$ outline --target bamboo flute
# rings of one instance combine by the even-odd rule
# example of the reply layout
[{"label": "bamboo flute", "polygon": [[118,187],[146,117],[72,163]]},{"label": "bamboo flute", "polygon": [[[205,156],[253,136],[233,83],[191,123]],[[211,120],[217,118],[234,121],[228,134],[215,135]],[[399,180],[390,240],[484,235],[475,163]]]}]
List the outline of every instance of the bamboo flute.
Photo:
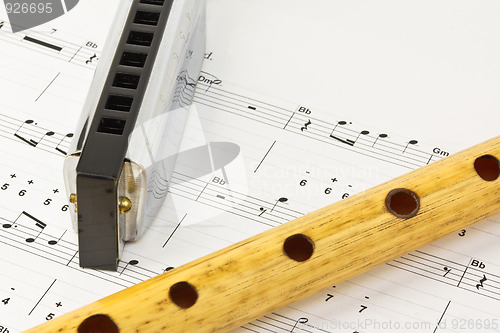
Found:
[{"label": "bamboo flute", "polygon": [[198,332],[222,332],[227,331],[355,276],[496,214],[500,213],[500,136],[492,139],[421,168],[221,250],[54,319],[26,332]]}]

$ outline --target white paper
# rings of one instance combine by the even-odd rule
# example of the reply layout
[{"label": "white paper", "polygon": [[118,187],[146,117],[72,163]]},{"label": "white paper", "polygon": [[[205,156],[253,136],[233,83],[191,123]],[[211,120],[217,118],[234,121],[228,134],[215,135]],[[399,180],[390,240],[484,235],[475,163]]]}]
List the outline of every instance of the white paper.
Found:
[{"label": "white paper", "polygon": [[[158,274],[439,159],[498,134],[500,73],[499,18],[500,4],[494,1],[413,1],[369,1],[339,2],[209,0],[207,11],[207,52],[169,195],[155,222],[140,241],[127,244],[117,273],[78,268],[76,234],[72,231],[62,176],[62,162],[88,89],[117,1],[82,2],[69,13],[42,26],[13,35],[9,30],[7,16],[0,12],[0,80],[0,329],[17,333]],[[243,326],[236,332],[500,332],[500,221],[497,217],[478,224],[364,274]],[[194,165],[188,154],[196,149],[209,153],[209,164]],[[27,35],[63,48],[60,52],[23,39]]]}]

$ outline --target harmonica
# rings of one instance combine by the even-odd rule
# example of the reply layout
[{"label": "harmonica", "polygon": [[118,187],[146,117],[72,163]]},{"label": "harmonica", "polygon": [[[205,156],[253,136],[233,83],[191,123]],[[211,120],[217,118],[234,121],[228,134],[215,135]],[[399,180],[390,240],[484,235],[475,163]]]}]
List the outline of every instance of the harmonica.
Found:
[{"label": "harmonica", "polygon": [[212,332],[227,331],[355,276],[487,218],[500,213],[500,136],[494,138],[360,193],[184,265],[50,321],[29,331],[34,333],[71,332]]},{"label": "harmonica", "polygon": [[205,51],[205,0],[122,0],[119,6],[103,52],[100,58],[64,167],[64,177],[71,208],[71,216],[74,228],[78,232],[79,262],[81,267],[109,270],[116,270],[118,261],[125,242],[139,239],[153,220],[166,195],[195,88]]}]

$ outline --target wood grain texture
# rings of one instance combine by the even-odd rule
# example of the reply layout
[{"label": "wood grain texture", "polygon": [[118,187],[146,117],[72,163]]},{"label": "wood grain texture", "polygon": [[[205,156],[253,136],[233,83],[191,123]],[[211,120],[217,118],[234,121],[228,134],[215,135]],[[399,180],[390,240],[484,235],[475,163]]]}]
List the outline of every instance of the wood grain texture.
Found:
[{"label": "wood grain texture", "polygon": [[[75,332],[83,320],[94,314],[107,314],[123,332],[212,332],[229,330],[364,272],[500,212],[500,179],[485,181],[478,176],[474,168],[474,160],[486,153],[500,159],[500,136],[341,201],[158,276],[50,321],[27,332]],[[420,199],[420,208],[416,216],[408,219],[398,218],[388,212],[385,203],[387,194],[394,188],[405,188],[414,191]],[[304,234],[314,242],[314,251],[311,258],[300,263],[287,257],[283,250],[283,241],[293,234]],[[180,308],[169,299],[169,288],[179,281],[187,281],[197,289],[198,301],[190,308]]]}]

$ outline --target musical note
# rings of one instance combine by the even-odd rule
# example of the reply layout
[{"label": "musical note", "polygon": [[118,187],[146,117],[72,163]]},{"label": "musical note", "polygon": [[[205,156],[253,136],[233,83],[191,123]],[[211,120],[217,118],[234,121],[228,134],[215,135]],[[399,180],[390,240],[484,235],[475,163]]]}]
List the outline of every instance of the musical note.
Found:
[{"label": "musical note", "polygon": [[127,269],[129,265],[134,266],[138,264],[139,262],[140,261],[133,259],[135,260],[131,260],[128,262],[127,263],[124,268],[120,273],[120,275]]},{"label": "musical note", "polygon": [[372,145],[373,148],[377,142],[379,138],[386,138],[389,136],[386,134],[379,134],[376,139]]},{"label": "musical note", "polygon": [[35,140],[30,139],[30,142],[34,143],[33,144],[33,146],[37,146],[46,136],[51,136],[55,134],[53,131],[47,131],[38,142],[34,141]]},{"label": "musical note", "polygon": [[451,270],[451,268],[446,267],[443,268],[445,272],[446,273],[442,276],[445,277]]},{"label": "musical note", "polygon": [[260,207],[261,214],[260,212],[259,216],[261,216],[264,212],[268,211],[263,207]]},{"label": "musical note", "polygon": [[36,218],[30,214],[25,211],[23,211],[22,214],[23,215],[29,218],[35,222],[35,226],[36,226],[41,229],[35,238],[30,237],[26,239],[26,242],[31,243],[35,241],[44,230],[47,225],[47,224]]},{"label": "musical note", "polygon": [[303,125],[305,126],[301,127],[301,131],[307,130],[309,125],[311,125],[311,121],[309,120]]},{"label": "musical note", "polygon": [[341,126],[348,124],[347,123],[346,121],[339,121],[335,126],[330,135],[330,137],[339,141],[343,143],[347,144],[351,146],[354,146],[355,143],[356,142],[350,139],[343,139],[333,135],[333,133],[336,129],[338,125],[342,125]]},{"label": "musical note", "polygon": [[73,133],[69,133],[65,135],[59,142],[55,148],[55,150],[56,150],[64,155],[67,155],[67,152],[59,148],[59,147],[66,137],[67,138],[71,138],[73,137]]},{"label": "musical note", "polygon": [[284,197],[282,197],[278,199],[273,206],[271,210],[272,212],[278,203],[279,202],[283,203],[288,201],[288,199]]},{"label": "musical note", "polygon": [[3,27],[4,23],[4,21],[0,21],[0,29]]},{"label": "musical note", "polygon": [[[14,134],[14,136],[20,139],[26,143],[34,147],[36,146],[36,142],[32,141],[34,140],[29,140],[17,133],[23,128],[23,126],[26,124],[33,124],[34,122],[35,121],[28,119],[30,120],[27,120],[18,128]],[[36,126],[36,123],[35,124]]]},{"label": "musical note", "polygon": [[299,317],[290,331],[289,333],[293,333],[295,329],[299,323],[302,324],[306,324],[308,322],[308,318],[302,317],[300,319]]},{"label": "musical note", "polygon": [[58,244],[58,243],[66,233],[66,230],[65,230],[62,235],[57,239],[59,240],[49,240],[48,243],[50,245],[54,245]]},{"label": "musical note", "polygon": [[330,137],[339,141],[346,144],[351,145],[349,146],[354,146],[355,144],[362,135],[368,135],[370,132],[366,130],[359,132],[355,140],[349,139],[343,139],[337,136],[333,135],[334,131],[336,130],[339,125],[345,125],[348,123],[345,121],[339,121],[331,132]]},{"label": "musical note", "polygon": [[362,135],[368,135],[369,133],[369,131],[365,130],[364,130],[360,132],[354,141],[354,143],[358,141],[359,137]]},{"label": "musical note", "polygon": [[487,282],[487,279],[485,275],[483,273],[483,278],[478,282],[480,283],[476,285],[476,287],[479,291],[480,287],[483,288],[484,288],[483,282],[484,283],[486,280]]},{"label": "musical note", "polygon": [[411,145],[415,145],[419,142],[416,140],[410,140],[406,145],[402,153],[404,153],[410,144]]},{"label": "musical note", "polygon": [[87,59],[85,63],[87,64],[92,63],[93,63],[93,59],[99,60],[98,59],[96,55],[96,53],[94,53],[88,60]]}]

